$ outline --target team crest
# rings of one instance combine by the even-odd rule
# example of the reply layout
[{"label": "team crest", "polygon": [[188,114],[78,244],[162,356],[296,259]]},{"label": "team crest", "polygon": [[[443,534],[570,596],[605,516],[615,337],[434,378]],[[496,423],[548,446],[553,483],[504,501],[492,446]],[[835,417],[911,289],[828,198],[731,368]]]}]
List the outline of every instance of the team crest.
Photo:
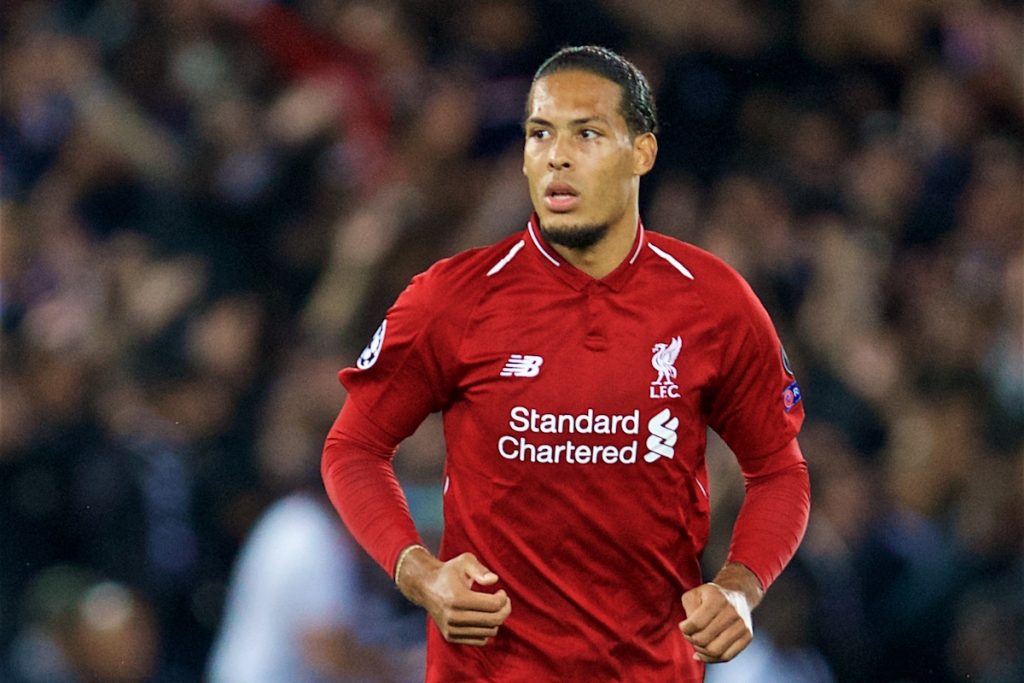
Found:
[{"label": "team crest", "polygon": [[650,385],[650,398],[676,398],[680,396],[678,386],[675,380],[677,376],[677,371],[675,364],[682,346],[681,338],[677,336],[671,339],[670,343],[656,343],[652,349],[652,366],[658,373],[657,377]]}]

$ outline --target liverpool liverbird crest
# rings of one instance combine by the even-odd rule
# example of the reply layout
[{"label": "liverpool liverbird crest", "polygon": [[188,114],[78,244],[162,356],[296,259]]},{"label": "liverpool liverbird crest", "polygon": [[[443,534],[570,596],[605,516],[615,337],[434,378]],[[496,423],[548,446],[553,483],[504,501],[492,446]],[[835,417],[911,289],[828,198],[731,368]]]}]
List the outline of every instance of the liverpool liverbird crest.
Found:
[{"label": "liverpool liverbird crest", "polygon": [[678,386],[675,381],[678,373],[675,364],[682,346],[681,337],[675,336],[668,344],[659,342],[654,345],[652,349],[653,354],[651,364],[658,373],[658,377],[651,382],[650,393],[651,398],[679,398]]}]

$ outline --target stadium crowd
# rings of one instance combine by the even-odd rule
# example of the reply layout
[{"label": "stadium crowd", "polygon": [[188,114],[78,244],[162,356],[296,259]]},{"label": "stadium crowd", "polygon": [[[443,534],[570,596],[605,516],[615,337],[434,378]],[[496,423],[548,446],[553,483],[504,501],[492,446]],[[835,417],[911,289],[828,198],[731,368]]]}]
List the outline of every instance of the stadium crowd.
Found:
[{"label": "stadium crowd", "polygon": [[[7,0],[0,21],[0,680],[18,683],[115,681],[173,683],[203,679],[230,606],[236,557],[274,500],[321,496],[317,463],[323,439],[344,397],[335,371],[351,364],[408,278],[443,256],[520,230],[531,209],[521,168],[521,117],[533,69],[558,46],[597,43],[620,50],[644,70],[656,90],[662,126],[658,164],[641,189],[644,224],[718,253],[750,281],[778,325],[805,395],[808,417],[801,440],[814,486],[811,525],[797,557],[755,614],[755,645],[713,680],[1009,683],[1024,680],[1024,6],[1019,0],[768,0],[588,0]],[[423,621],[360,551],[343,564],[353,613],[374,614],[374,628],[356,630],[360,671],[312,652],[326,680],[415,680]],[[395,463],[422,529],[437,539],[443,454],[437,421],[403,445]],[[744,485],[721,441],[708,449],[717,531],[704,559],[712,572],[719,565]],[[282,601],[301,603],[301,582]]]}]

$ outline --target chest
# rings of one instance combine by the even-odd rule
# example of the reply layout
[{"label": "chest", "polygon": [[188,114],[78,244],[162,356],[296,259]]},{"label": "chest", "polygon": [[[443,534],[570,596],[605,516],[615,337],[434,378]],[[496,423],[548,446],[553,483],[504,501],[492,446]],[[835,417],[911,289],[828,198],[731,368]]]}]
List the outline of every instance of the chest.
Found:
[{"label": "chest", "polygon": [[[650,527],[657,518],[676,525],[681,501],[691,501],[695,510],[707,505],[706,482],[703,468],[709,398],[717,380],[721,343],[702,301],[682,293],[654,297],[649,290],[622,292],[596,287],[592,290],[527,290],[514,297],[497,298],[476,308],[457,353],[461,367],[456,399],[446,414],[450,466],[463,491],[474,481],[489,500],[515,499],[519,516],[533,514],[523,507],[549,513],[560,505],[591,510],[614,509],[630,497],[633,513],[616,522]],[[523,504],[525,495],[535,504]]]},{"label": "chest", "polygon": [[462,369],[459,391],[464,404],[493,426],[513,424],[537,435],[571,433],[582,439],[598,439],[597,428],[612,433],[634,428],[643,435],[660,423],[672,423],[677,436],[703,442],[705,406],[717,376],[721,345],[703,300],[686,293],[660,293],[655,287],[616,292],[597,283],[583,290],[524,288],[480,305],[471,320],[458,353]]}]

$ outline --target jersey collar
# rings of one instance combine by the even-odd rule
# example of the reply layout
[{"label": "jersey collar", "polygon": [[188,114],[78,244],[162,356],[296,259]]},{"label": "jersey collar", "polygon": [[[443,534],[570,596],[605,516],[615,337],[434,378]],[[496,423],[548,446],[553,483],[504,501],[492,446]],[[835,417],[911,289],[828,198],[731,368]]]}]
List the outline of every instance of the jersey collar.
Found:
[{"label": "jersey collar", "polygon": [[644,224],[639,219],[634,243],[627,257],[610,273],[603,278],[597,279],[577,268],[566,260],[546,242],[539,230],[539,220],[535,212],[530,218],[527,225],[527,242],[543,264],[555,275],[577,290],[581,290],[592,284],[604,285],[617,292],[625,285],[640,257],[641,250],[646,240]]}]

